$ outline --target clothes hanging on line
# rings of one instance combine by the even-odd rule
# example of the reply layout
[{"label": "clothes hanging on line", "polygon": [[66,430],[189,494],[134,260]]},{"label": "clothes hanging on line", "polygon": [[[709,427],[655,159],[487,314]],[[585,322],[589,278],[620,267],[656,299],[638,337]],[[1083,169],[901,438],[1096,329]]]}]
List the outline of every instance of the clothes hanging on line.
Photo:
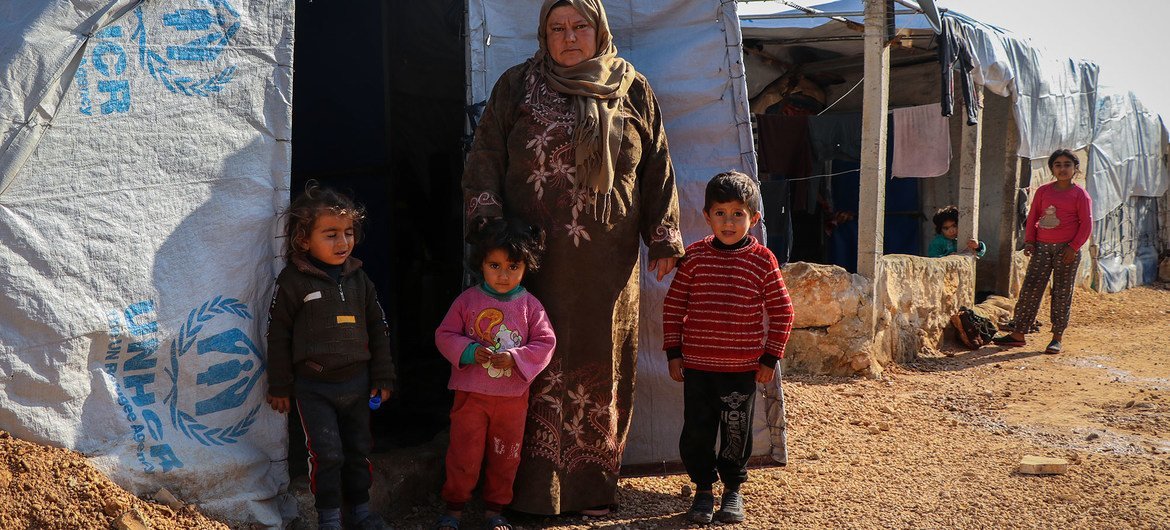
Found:
[{"label": "clothes hanging on line", "polygon": [[971,44],[962,31],[962,27],[956,19],[943,16],[942,31],[938,38],[937,53],[941,69],[941,110],[942,116],[950,117],[953,113],[954,99],[953,91],[954,79],[954,67],[958,67],[963,100],[967,113],[967,125],[978,124],[977,109],[982,105],[976,99],[974,84],[971,73],[974,68],[974,63]]},{"label": "clothes hanging on line", "polygon": [[762,114],[756,116],[759,134],[759,172],[764,173],[771,173],[780,178],[802,178],[811,175],[812,157],[809,136],[808,116],[802,115],[791,116]]},{"label": "clothes hanging on line", "polygon": [[860,161],[861,147],[862,121],[860,113],[836,113],[808,117],[809,131],[809,138],[815,163],[821,163],[832,160],[839,160]]},{"label": "clothes hanging on line", "polygon": [[896,177],[935,177],[943,175],[949,171],[952,154],[948,119],[940,113],[940,103],[895,109],[890,112],[893,129],[893,156],[891,174]]}]

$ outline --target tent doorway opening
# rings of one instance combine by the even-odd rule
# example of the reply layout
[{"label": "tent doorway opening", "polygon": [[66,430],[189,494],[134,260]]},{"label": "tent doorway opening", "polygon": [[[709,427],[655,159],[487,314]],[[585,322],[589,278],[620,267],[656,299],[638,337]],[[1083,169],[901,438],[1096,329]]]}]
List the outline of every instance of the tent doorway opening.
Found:
[{"label": "tent doorway opening", "polygon": [[[447,427],[451,398],[446,388],[449,366],[434,347],[433,333],[462,284],[461,170],[464,127],[464,8],[462,0],[439,0],[424,2],[316,2],[297,0],[296,5],[291,196],[297,196],[311,179],[352,196],[366,208],[365,237],[353,252],[378,288],[379,297],[390,324],[399,385],[393,398],[372,414],[375,452],[424,444]],[[303,436],[295,414],[290,416],[290,473],[294,476],[306,472]]]}]

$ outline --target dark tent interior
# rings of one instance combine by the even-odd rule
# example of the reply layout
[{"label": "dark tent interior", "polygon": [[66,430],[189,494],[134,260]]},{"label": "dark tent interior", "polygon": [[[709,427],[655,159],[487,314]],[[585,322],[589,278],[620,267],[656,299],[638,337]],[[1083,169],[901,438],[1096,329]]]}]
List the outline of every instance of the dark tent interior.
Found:
[{"label": "dark tent interior", "polygon": [[[463,1],[435,0],[424,2],[330,2],[296,1],[291,194],[297,195],[310,179],[350,194],[366,208],[365,237],[353,252],[376,285],[390,324],[399,386],[390,401],[374,413],[372,424],[376,451],[425,443],[446,427],[451,398],[446,388],[448,365],[434,347],[433,332],[462,286],[461,176],[464,128],[464,90]],[[295,415],[290,415],[290,472],[295,476],[306,471],[303,437]]]}]

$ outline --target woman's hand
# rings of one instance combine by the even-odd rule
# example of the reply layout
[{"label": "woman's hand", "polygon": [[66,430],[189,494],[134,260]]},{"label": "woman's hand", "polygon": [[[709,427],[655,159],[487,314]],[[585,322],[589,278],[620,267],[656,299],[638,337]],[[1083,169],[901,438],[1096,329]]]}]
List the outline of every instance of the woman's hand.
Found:
[{"label": "woman's hand", "polygon": [[1023,250],[1024,255],[1029,257],[1033,254],[1035,247],[1033,243],[1025,243]]},{"label": "woman's hand", "polygon": [[662,281],[665,276],[676,266],[678,259],[677,257],[664,258],[654,259],[649,261],[647,270],[652,271],[657,270],[657,280]]},{"label": "woman's hand", "polygon": [[1063,251],[1062,258],[1062,262],[1065,264],[1070,264],[1076,261],[1076,257],[1077,251],[1072,248],[1073,247],[1066,246]]}]

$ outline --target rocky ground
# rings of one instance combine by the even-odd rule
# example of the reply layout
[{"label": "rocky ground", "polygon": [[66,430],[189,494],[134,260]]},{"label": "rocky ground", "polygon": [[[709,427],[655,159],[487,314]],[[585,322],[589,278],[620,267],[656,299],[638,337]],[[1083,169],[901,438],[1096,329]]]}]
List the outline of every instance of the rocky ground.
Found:
[{"label": "rocky ground", "polygon": [[16,439],[0,430],[0,529],[104,529],[135,530],[147,528],[160,530],[227,529],[225,525],[199,514],[193,507],[174,502],[172,507],[138,498],[119,487],[98,471],[81,454],[61,449],[42,446]]},{"label": "rocky ground", "polygon": [[[1043,355],[1047,334],[1031,335],[1026,348],[931,352],[911,366],[891,367],[881,381],[786,375],[789,466],[753,470],[751,480],[744,488],[749,519],[739,528],[1170,528],[1170,307],[1170,288],[1155,286],[1108,295],[1077,291],[1064,354]],[[75,453],[24,443],[0,432],[0,528],[111,528],[119,517],[132,517],[154,528],[225,528],[186,507],[175,509],[136,498],[110,483]],[[521,528],[688,528],[682,516],[689,505],[689,487],[684,476],[629,478],[621,482],[621,509],[608,517],[514,518]],[[1059,457],[1070,462],[1066,475],[1022,476],[1015,468],[1024,455]],[[429,528],[437,514],[437,501],[394,523],[397,528]],[[480,525],[473,510],[465,527]]]},{"label": "rocky ground", "polygon": [[[1042,354],[1050,335],[1034,333],[1023,348],[985,347],[976,351],[950,351],[927,355],[911,366],[893,367],[881,381],[799,376],[785,376],[790,463],[784,468],[755,469],[745,489],[748,519],[740,528],[1170,528],[1170,330],[1170,289],[1159,286],[1106,295],[1077,291],[1071,326],[1065,336],[1065,352],[1055,356]],[[621,510],[606,518],[515,518],[525,528],[689,528],[682,516],[690,502],[685,476],[623,479]],[[1066,475],[1029,477],[1015,471],[1024,455],[1059,457],[1071,462]],[[432,508],[401,522],[401,527],[425,528],[437,513]]]}]

